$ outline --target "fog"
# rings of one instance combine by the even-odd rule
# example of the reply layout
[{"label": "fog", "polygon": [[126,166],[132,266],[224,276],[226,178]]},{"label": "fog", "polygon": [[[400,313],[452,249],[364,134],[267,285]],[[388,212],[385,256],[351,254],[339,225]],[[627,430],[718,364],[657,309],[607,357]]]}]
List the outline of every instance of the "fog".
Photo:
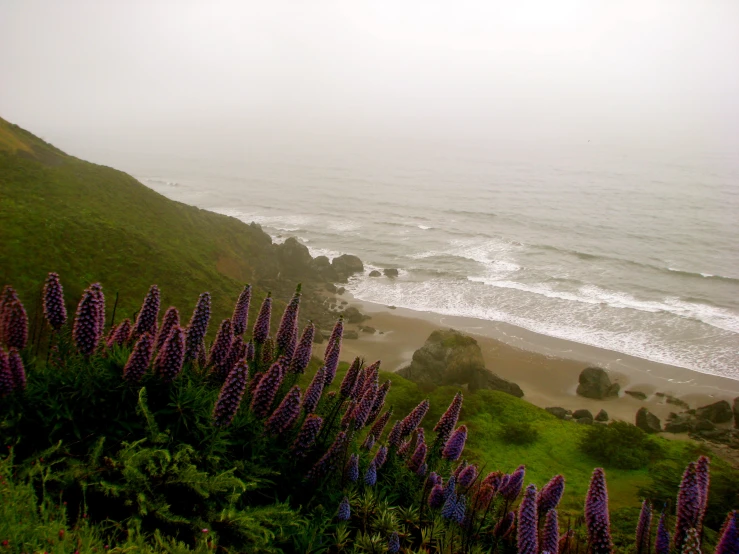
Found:
[{"label": "fog", "polygon": [[590,0],[474,1],[258,2],[79,1],[3,0],[0,4],[0,115],[75,153],[110,162],[132,155],[226,158],[258,150],[383,147],[397,143],[478,144],[525,143],[547,145],[583,142],[735,152],[739,126],[739,2],[732,0],[594,2]]}]

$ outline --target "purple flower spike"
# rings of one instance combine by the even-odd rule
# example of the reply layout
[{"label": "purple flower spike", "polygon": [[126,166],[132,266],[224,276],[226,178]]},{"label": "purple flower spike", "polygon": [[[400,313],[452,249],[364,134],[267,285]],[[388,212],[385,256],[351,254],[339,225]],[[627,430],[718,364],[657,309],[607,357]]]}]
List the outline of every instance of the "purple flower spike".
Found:
[{"label": "purple flower spike", "polygon": [[356,399],[362,397],[364,393],[364,389],[367,376],[366,370],[359,370],[360,364],[360,359],[355,357],[355,361],[353,365],[357,364],[356,378],[354,382],[354,386],[350,388],[349,394],[351,397]]},{"label": "purple flower spike", "polygon": [[346,445],[347,439],[346,433],[342,431],[338,433],[333,443],[328,450],[314,465],[308,473],[306,477],[309,481],[314,481],[328,474],[335,469],[341,453]]},{"label": "purple flower spike", "polygon": [[456,488],[456,478],[453,474],[449,479],[444,487],[444,499],[446,500],[450,495],[454,495]]},{"label": "purple flower spike", "polygon": [[476,500],[477,505],[480,510],[486,510],[492,501],[495,495],[495,490],[493,486],[487,483],[482,483],[477,493]]},{"label": "purple flower spike", "polygon": [[158,354],[154,363],[156,372],[160,375],[165,382],[171,382],[181,373],[184,360],[185,350],[185,331],[181,326],[176,326],[172,330],[163,347]]},{"label": "purple flower spike", "polygon": [[505,483],[501,483],[500,490],[501,495],[509,502],[513,502],[519,495],[522,489],[525,476],[525,466],[521,465],[509,476]]},{"label": "purple flower spike", "polygon": [[361,446],[361,448],[365,449],[369,452],[373,447],[376,439],[375,438],[370,432],[366,437],[364,441]]},{"label": "purple flower spike", "polygon": [[538,531],[537,527],[538,521],[537,504],[536,500],[537,494],[536,486],[532,484],[527,487],[520,505],[518,513],[518,523],[519,521],[517,544],[518,554],[538,554]]},{"label": "purple flower spike", "polygon": [[428,448],[425,443],[421,442],[416,448],[408,463],[408,466],[411,471],[416,472],[425,464],[426,460],[427,452]]},{"label": "purple flower spike", "polygon": [[402,439],[401,433],[402,427],[401,421],[396,421],[390,432],[388,436],[388,446],[396,448],[396,449],[400,447]]},{"label": "purple flower spike", "polygon": [[185,356],[186,360],[196,360],[206,333],[210,317],[211,303],[211,298],[209,292],[205,292],[200,295],[192,316],[187,328],[186,339],[186,352]]},{"label": "purple flower spike", "polygon": [[102,332],[99,326],[98,315],[98,301],[95,293],[88,287],[84,292],[77,309],[73,329],[73,338],[80,353],[85,356],[90,356],[94,351],[100,339]]},{"label": "purple flower spike", "polygon": [[339,344],[342,340],[344,328],[344,323],[343,316],[340,316],[333,328],[330,336],[328,340],[327,349],[326,347],[325,355],[328,355],[329,350],[330,350],[338,340]]},{"label": "purple flower spike", "polygon": [[252,333],[252,339],[256,345],[263,345],[269,335],[271,318],[272,304],[271,292],[268,293],[263,302],[253,328]]},{"label": "purple flower spike", "polygon": [[95,283],[90,286],[90,289],[96,297],[96,312],[97,324],[100,331],[100,335],[102,338],[105,326],[105,297],[100,283]]},{"label": "purple flower spike", "polygon": [[255,347],[253,341],[249,341],[246,346],[246,357],[247,361],[252,362],[255,360]]},{"label": "purple flower spike", "polygon": [[19,352],[17,348],[13,347],[9,349],[8,360],[9,368],[13,378],[13,390],[22,390],[26,388],[26,375],[23,362]]},{"label": "purple flower spike", "polygon": [[445,446],[442,452],[442,456],[445,460],[452,461],[459,459],[464,448],[467,437],[467,427],[464,424],[454,431]]},{"label": "purple flower spike", "polygon": [[138,340],[133,349],[123,370],[123,378],[130,383],[138,383],[146,372],[150,364],[154,343],[152,335],[148,333],[144,333]]},{"label": "purple flower spike", "polygon": [[433,430],[437,433],[437,440],[439,441],[439,445],[443,448],[453,431],[457,423],[460,413],[463,401],[463,397],[461,393],[457,393],[448,408],[439,420]]},{"label": "purple flower spike", "polygon": [[276,395],[285,375],[285,369],[279,361],[271,366],[261,379],[253,394],[251,409],[254,414],[259,418],[264,418],[268,416]]},{"label": "purple flower spike", "polygon": [[498,522],[494,528],[493,533],[494,536],[499,539],[506,539],[512,532],[515,526],[515,518],[516,520],[515,512],[511,511],[498,521]]},{"label": "purple flower spike", "polygon": [[366,424],[377,393],[377,385],[373,384],[371,388],[365,392],[356,409],[355,414],[355,430],[362,429]]},{"label": "purple flower spike", "polygon": [[556,508],[562,498],[565,487],[565,481],[563,475],[555,475],[541,490],[538,497],[538,509],[540,516],[544,516],[550,509]]},{"label": "purple flower spike", "polygon": [[435,509],[441,508],[445,502],[444,492],[442,486],[438,484],[433,485],[428,499],[428,504],[430,508]]},{"label": "purple flower spike", "polygon": [[716,547],[715,554],[730,554],[739,552],[739,512],[735,511],[731,511],[728,515],[721,529]]},{"label": "purple flower spike", "polygon": [[176,307],[171,306],[166,311],[163,318],[161,326],[158,331],[156,338],[155,348],[158,351],[162,349],[166,340],[174,327],[180,325],[180,318],[179,313]]},{"label": "purple flower spike", "polygon": [[387,552],[390,554],[397,554],[400,550],[400,541],[399,536],[397,532],[393,532],[390,537],[388,541]]},{"label": "purple flower spike", "polygon": [[127,344],[130,338],[132,327],[130,319],[124,319],[110,334],[106,346],[108,348],[115,346],[119,347]]},{"label": "purple flower spike", "polygon": [[378,468],[382,467],[385,463],[387,459],[388,450],[386,446],[382,445],[377,451],[373,460]]},{"label": "purple flower spike", "polygon": [[701,502],[696,529],[700,535],[702,531],[703,520],[707,507],[709,494],[710,480],[710,459],[705,456],[700,456],[696,463],[696,478],[701,495]]},{"label": "purple flower spike", "polygon": [[234,336],[242,336],[247,329],[248,314],[252,292],[251,285],[247,284],[244,288],[239,297],[235,306],[231,320],[232,320],[232,329]]},{"label": "purple flower spike", "polygon": [[429,400],[425,399],[402,420],[402,425],[401,436],[405,437],[411,434],[416,429],[423,419],[428,411],[430,406]]},{"label": "purple flower spike", "polygon": [[230,371],[222,388],[215,406],[212,418],[214,426],[226,427],[230,425],[239,409],[246,387],[249,372],[247,362],[241,361]]},{"label": "purple flower spike", "polygon": [[392,410],[387,410],[372,426],[369,433],[374,436],[375,440],[379,440],[393,412]]},{"label": "purple flower spike", "polygon": [[230,319],[224,319],[220,325],[211,349],[208,361],[208,365],[216,368],[217,369],[222,367],[226,358],[228,357],[230,351],[232,340],[232,327]]},{"label": "purple flower spike", "polygon": [[648,553],[651,532],[652,510],[650,502],[646,499],[643,501],[636,531],[635,541],[637,554],[644,554]]},{"label": "purple flower spike", "polygon": [[458,482],[462,487],[467,488],[473,484],[477,477],[478,472],[477,467],[473,464],[472,464],[465,467],[460,473],[458,478]]},{"label": "purple flower spike", "polygon": [[373,383],[379,385],[379,368],[382,361],[378,360],[377,361],[365,368],[365,378],[364,382],[363,391],[366,391]]},{"label": "purple flower spike", "polygon": [[605,474],[603,468],[597,468],[593,471],[585,503],[585,517],[588,530],[588,538],[592,554],[609,554],[613,551],[610,532],[610,522],[608,508],[608,498]]},{"label": "purple flower spike", "polygon": [[349,501],[348,497],[344,496],[339,506],[337,516],[338,521],[348,521],[351,516],[351,510]]},{"label": "purple flower spike", "polygon": [[544,527],[542,534],[541,546],[540,547],[542,552],[549,552],[549,554],[559,554],[559,535],[558,514],[556,509],[551,509],[547,512]]},{"label": "purple flower spike", "polygon": [[375,397],[374,403],[371,411],[367,421],[367,425],[372,424],[376,419],[382,409],[391,384],[391,380],[386,380],[379,388]]},{"label": "purple flower spike", "polygon": [[44,287],[43,296],[43,306],[44,314],[50,326],[57,332],[67,321],[67,311],[64,303],[63,290],[58,274],[52,272],[48,274]]},{"label": "purple flower spike", "polygon": [[411,440],[406,438],[401,444],[397,450],[397,454],[401,459],[405,459],[409,452],[411,445]]},{"label": "purple flower spike", "polygon": [[333,381],[335,377],[339,362],[340,352],[340,348],[341,347],[337,346],[330,351],[328,355],[324,361],[324,366],[326,369],[326,384],[325,382],[326,387],[330,386]]},{"label": "purple flower spike", "polygon": [[13,302],[18,300],[18,296],[15,290],[11,286],[7,285],[3,288],[2,294],[0,297],[0,343],[5,343],[5,320],[6,308],[10,306]]},{"label": "purple flower spike", "polygon": [[352,482],[357,482],[359,475],[359,458],[357,454],[352,454],[349,459],[346,466],[345,470],[345,474],[347,479]]},{"label": "purple flower spike", "polygon": [[279,353],[285,356],[288,361],[291,361],[295,352],[298,330],[298,318],[301,294],[301,285],[299,284],[294,295],[289,303],[286,307],[279,325],[277,334],[275,338],[277,348]]},{"label": "purple flower spike", "polygon": [[419,476],[421,477],[425,476],[428,470],[428,465],[425,461],[418,469],[415,473]]},{"label": "purple flower spike", "polygon": [[356,401],[350,401],[343,416],[341,420],[340,425],[342,429],[348,429],[349,425],[353,419],[355,414],[356,406]]},{"label": "purple flower spike", "polygon": [[319,416],[311,414],[307,416],[291,448],[295,456],[299,457],[303,457],[307,454],[309,449],[313,446],[319,433],[323,423],[323,419]]},{"label": "purple flower spike", "polygon": [[274,435],[280,434],[291,428],[297,419],[300,412],[301,400],[301,390],[299,386],[295,385],[290,390],[268,420],[265,425],[268,432]]},{"label": "purple flower spike", "polygon": [[315,334],[315,326],[311,321],[305,328],[299,342],[298,343],[290,367],[290,373],[297,374],[303,374],[308,366],[309,365],[312,353],[312,346]]},{"label": "purple flower spike", "polygon": [[322,367],[318,369],[306,391],[303,402],[303,409],[307,415],[314,412],[320,400],[324,388],[325,378],[325,368]]},{"label": "purple flower spike", "polygon": [[457,499],[452,517],[450,519],[456,523],[462,525],[465,519],[466,507],[466,496],[459,496]]},{"label": "purple flower spike", "polygon": [[[241,336],[238,335],[233,337],[227,356],[223,360],[220,367],[214,368],[214,377],[218,380],[223,380],[237,363],[245,358],[246,354],[246,346]],[[256,374],[255,377],[262,374]]]},{"label": "purple flower spike", "polygon": [[670,543],[671,541],[669,533],[667,529],[666,515],[663,513],[660,518],[658,525],[655,542],[655,554],[670,554]]},{"label": "purple flower spike", "polygon": [[9,359],[8,355],[2,346],[0,346],[0,397],[3,397],[13,392],[14,388],[14,377],[10,367]]},{"label": "purple flower spike", "polygon": [[22,351],[26,347],[28,340],[28,318],[22,302],[16,298],[10,302],[5,303],[3,307],[2,322],[4,340],[9,349],[14,347]]},{"label": "purple flower spike", "polygon": [[268,337],[262,345],[260,351],[260,356],[259,363],[261,367],[268,367],[275,361],[274,354],[274,342],[271,337]]},{"label": "purple flower spike", "polygon": [[444,503],[442,507],[441,514],[442,518],[450,520],[454,517],[457,501],[457,496],[454,494],[445,495]]},{"label": "purple flower spike", "polygon": [[361,359],[357,356],[354,361],[348,369],[340,385],[340,395],[344,398],[349,398],[351,397],[356,399],[353,394],[356,386],[361,364]]},{"label": "purple flower spike", "polygon": [[[132,333],[132,338],[137,339],[145,333],[150,333],[154,338],[157,334],[157,323],[161,300],[160,295],[160,291],[157,285],[152,285],[146,295],[141,308],[136,318]],[[168,333],[164,338],[164,341],[169,335]]]},{"label": "purple flower spike", "polygon": [[370,486],[374,486],[377,481],[377,467],[374,458],[370,463],[364,477],[364,481],[366,485]]},{"label": "purple flower spike", "polygon": [[683,475],[678,494],[677,501],[677,508],[676,525],[673,540],[674,547],[677,551],[684,545],[688,530],[697,527],[701,509],[702,501],[701,491],[696,472],[696,462],[691,462],[687,467]]},{"label": "purple flower spike", "polygon": [[681,551],[682,554],[701,554],[700,541],[697,530],[691,527],[686,534],[686,537],[684,545]]}]

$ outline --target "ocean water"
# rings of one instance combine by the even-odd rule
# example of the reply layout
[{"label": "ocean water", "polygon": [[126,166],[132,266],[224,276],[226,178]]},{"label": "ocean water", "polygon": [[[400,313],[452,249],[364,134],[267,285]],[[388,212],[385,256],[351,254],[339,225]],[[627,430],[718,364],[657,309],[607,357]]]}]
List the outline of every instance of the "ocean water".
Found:
[{"label": "ocean water", "polygon": [[[353,278],[347,288],[359,299],[417,310],[506,322],[543,334],[600,347],[659,362],[739,379],[739,155],[672,153],[655,150],[631,151],[585,144],[572,149],[540,152],[440,148],[433,151],[406,151],[386,147],[370,153],[351,149],[336,155],[251,157],[232,164],[191,164],[138,172],[137,177],[145,184],[171,198],[250,222],[258,222],[277,242],[296,235],[315,255],[357,254],[366,264],[366,274]],[[369,270],[390,267],[399,268],[399,278],[369,278]]]}]

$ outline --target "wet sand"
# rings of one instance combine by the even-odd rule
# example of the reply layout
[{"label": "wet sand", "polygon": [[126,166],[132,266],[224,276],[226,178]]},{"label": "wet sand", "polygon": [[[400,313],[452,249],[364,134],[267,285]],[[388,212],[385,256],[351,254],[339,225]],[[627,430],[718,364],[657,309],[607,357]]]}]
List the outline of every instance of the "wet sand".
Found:
[{"label": "wet sand", "polygon": [[[524,399],[540,407],[557,406],[573,410],[585,407],[595,414],[604,408],[610,417],[633,422],[638,408],[645,406],[664,421],[670,412],[679,412],[685,409],[666,402],[666,397],[654,393],[662,393],[679,398],[694,408],[723,399],[731,401],[739,395],[739,381],[649,361],[594,347],[541,335],[504,323],[449,316],[389,307],[357,300],[346,294],[338,298],[347,302],[372,318],[363,323],[378,330],[374,335],[359,331],[359,340],[343,340],[342,359],[350,362],[357,355],[369,361],[380,359],[384,370],[394,371],[409,364],[415,351],[422,346],[430,334],[436,329],[453,328],[473,336],[480,345],[487,368],[502,377],[517,383],[524,392]],[[608,370],[611,380],[621,384],[620,397],[604,400],[593,400],[578,396],[576,392],[579,373],[587,366],[597,366]],[[624,394],[625,389],[647,393],[647,399],[643,401]]]}]

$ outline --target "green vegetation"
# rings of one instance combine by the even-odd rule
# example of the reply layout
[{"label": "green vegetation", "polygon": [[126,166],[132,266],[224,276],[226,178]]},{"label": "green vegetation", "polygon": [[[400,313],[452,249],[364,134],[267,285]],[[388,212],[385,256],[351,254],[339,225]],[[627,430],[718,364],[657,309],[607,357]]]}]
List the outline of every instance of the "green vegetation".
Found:
[{"label": "green vegetation", "polygon": [[518,445],[526,445],[533,444],[538,439],[539,435],[538,430],[525,420],[524,422],[517,422],[509,423],[504,426],[500,434],[500,437],[503,442]]},{"label": "green vegetation", "polygon": [[644,467],[651,461],[655,461],[664,455],[658,443],[653,440],[643,431],[634,425],[621,421],[614,421],[606,426],[597,425],[589,428],[587,433],[583,437],[580,445],[583,452],[589,455],[599,463],[620,469],[639,469]]}]

